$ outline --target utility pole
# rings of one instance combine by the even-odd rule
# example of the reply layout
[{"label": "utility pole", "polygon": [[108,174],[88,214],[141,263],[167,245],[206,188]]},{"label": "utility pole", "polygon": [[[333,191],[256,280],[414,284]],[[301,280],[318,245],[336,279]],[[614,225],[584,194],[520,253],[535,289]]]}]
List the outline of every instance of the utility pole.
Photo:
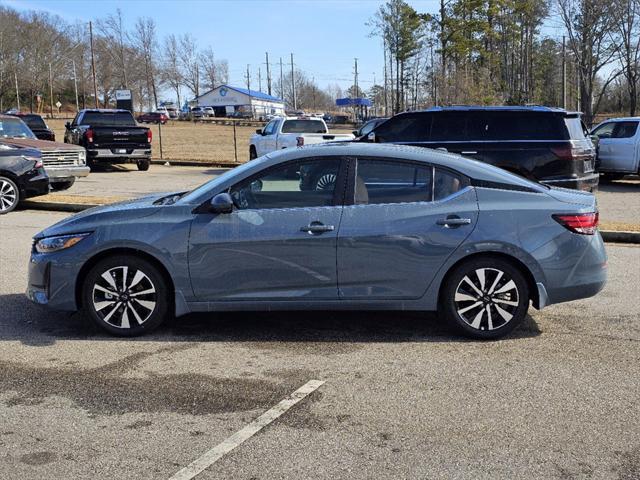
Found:
[{"label": "utility pole", "polygon": [[14,73],[15,80],[16,94],[17,106],[17,110],[20,111],[20,101],[18,84],[17,69]]},{"label": "utility pole", "polygon": [[94,96],[95,108],[98,108],[98,98],[96,78],[95,62],[94,53],[93,37],[92,30],[92,23],[90,20],[89,24],[90,42],[91,58],[92,74],[93,82]]},{"label": "utility pole", "polygon": [[293,109],[297,111],[296,87],[295,89],[294,67],[294,62],[293,53],[291,53],[291,81],[292,85],[293,105]]},{"label": "utility pole", "polygon": [[383,72],[384,80],[383,94],[384,96],[384,116],[387,117],[388,115],[388,93],[387,89],[388,85],[387,73],[386,44],[386,39],[383,39],[383,48],[384,68]]},{"label": "utility pole", "polygon": [[258,91],[262,92],[261,77],[261,67],[259,67],[258,70],[258,84],[259,86]]},{"label": "utility pole", "polygon": [[247,64],[247,68],[245,76],[245,78],[247,86],[247,90],[251,91],[250,90],[250,66],[251,65]]},{"label": "utility pole", "polygon": [[353,94],[355,99],[358,95],[358,59],[354,57],[354,90]]},{"label": "utility pole", "polygon": [[317,109],[316,108],[316,92],[315,81],[315,77],[312,77],[312,91],[313,101],[313,105],[314,113]]},{"label": "utility pole", "polygon": [[78,90],[77,82],[76,69],[75,60],[72,60],[73,70],[74,83],[75,97],[76,107],[76,111],[79,111],[79,107]]},{"label": "utility pole", "polygon": [[52,74],[52,66],[50,62],[49,65],[49,77],[50,97],[50,118],[53,118],[53,95]]},{"label": "utility pole", "polygon": [[271,79],[270,68],[268,52],[265,52],[266,60],[266,64],[267,84],[267,92],[270,96],[272,94],[271,85]]},{"label": "utility pole", "polygon": [[566,93],[566,79],[567,75],[566,60],[566,52],[565,37],[563,34],[562,41],[562,108],[566,109],[567,96]]},{"label": "utility pole", "polygon": [[283,65],[282,58],[281,56],[279,60],[280,68],[280,97],[284,102],[284,96],[283,69]]}]

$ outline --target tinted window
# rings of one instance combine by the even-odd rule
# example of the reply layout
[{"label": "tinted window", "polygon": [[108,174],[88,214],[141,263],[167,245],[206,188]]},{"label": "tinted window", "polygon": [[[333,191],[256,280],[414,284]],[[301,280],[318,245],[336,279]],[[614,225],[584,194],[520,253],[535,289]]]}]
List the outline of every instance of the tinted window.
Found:
[{"label": "tinted window", "polygon": [[579,117],[565,117],[565,123],[566,127],[569,133],[569,138],[576,140],[585,139],[585,128],[582,122]]},{"label": "tinted window", "polygon": [[437,168],[435,169],[434,188],[434,200],[441,200],[457,192],[463,188],[463,182],[461,177],[451,172]]},{"label": "tinted window", "polygon": [[23,121],[17,118],[0,118],[0,137],[26,138],[35,139],[36,137]]},{"label": "tinted window", "polygon": [[434,114],[431,130],[431,141],[462,141],[466,139],[465,130],[466,117],[469,115],[468,112],[446,112]]},{"label": "tinted window", "polygon": [[333,204],[333,199],[336,179],[338,174],[340,163],[340,159],[325,158],[321,159],[298,161],[280,166],[253,177],[236,185],[229,190],[237,208],[244,209],[301,208],[308,207],[329,206]]},{"label": "tinted window", "polygon": [[427,141],[429,138],[429,133],[431,126],[431,114],[403,114],[392,118],[384,122],[375,129],[376,141],[381,142],[408,142]]},{"label": "tinted window", "polygon": [[130,112],[86,112],[82,119],[82,125],[101,126],[136,126],[133,116]]},{"label": "tinted window", "polygon": [[282,128],[282,133],[327,133],[325,126],[323,122],[318,120],[286,120]]},{"label": "tinted window", "polygon": [[420,202],[427,202],[432,200],[431,179],[432,167],[392,161],[370,160],[358,160],[356,169],[355,190],[354,200],[356,204],[378,204]]},{"label": "tinted window", "polygon": [[630,138],[635,136],[637,129],[638,125],[638,121],[626,121],[624,122],[616,122],[612,133],[611,138]]},{"label": "tinted window", "polygon": [[571,138],[583,138],[584,136],[579,118],[567,118],[565,127],[562,116],[531,112],[472,112],[468,114],[468,140],[473,141],[512,140],[553,140],[568,139],[567,129],[577,128],[576,136]]},{"label": "tinted window", "polygon": [[31,128],[40,129],[45,129],[47,128],[45,123],[43,119],[39,116],[35,115],[26,115],[20,118]]}]

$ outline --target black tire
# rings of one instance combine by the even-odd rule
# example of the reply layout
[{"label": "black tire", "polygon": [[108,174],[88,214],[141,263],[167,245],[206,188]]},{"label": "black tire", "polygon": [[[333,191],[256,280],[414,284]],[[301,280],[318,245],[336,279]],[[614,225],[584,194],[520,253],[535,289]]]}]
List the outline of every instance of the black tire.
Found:
[{"label": "black tire", "polygon": [[513,331],[524,319],[528,311],[530,295],[527,282],[520,270],[511,263],[501,258],[487,256],[471,259],[461,264],[449,273],[441,291],[439,306],[439,315],[463,335],[478,339],[496,339]]},{"label": "black tire", "polygon": [[129,255],[114,255],[98,262],[87,274],[82,285],[82,307],[85,313],[96,325],[113,335],[127,337],[136,336],[153,331],[169,317],[171,302],[170,298],[171,292],[163,276],[157,267],[147,260]]},{"label": "black tire", "polygon": [[150,166],[150,160],[146,159],[144,160],[137,160],[136,164],[139,171],[148,171]]},{"label": "black tire", "polygon": [[250,146],[249,156],[249,160],[253,160],[257,158],[257,154],[256,150],[254,146]]},{"label": "black tire", "polygon": [[14,210],[17,206],[21,199],[20,196],[20,191],[15,182],[8,177],[0,176],[0,215],[6,214]]},{"label": "black tire", "polygon": [[75,177],[74,179],[66,181],[60,182],[56,182],[50,183],[51,189],[54,191],[62,191],[67,190],[73,186],[75,182]]},{"label": "black tire", "polygon": [[599,181],[602,183],[609,183],[612,181],[620,180],[624,178],[626,174],[620,174],[600,173]]}]

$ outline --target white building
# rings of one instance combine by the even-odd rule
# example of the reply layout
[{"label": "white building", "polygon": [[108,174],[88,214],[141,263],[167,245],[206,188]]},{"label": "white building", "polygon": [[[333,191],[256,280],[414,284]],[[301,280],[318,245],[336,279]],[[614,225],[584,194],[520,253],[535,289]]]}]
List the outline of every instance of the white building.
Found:
[{"label": "white building", "polygon": [[195,98],[195,101],[198,107],[213,107],[217,116],[229,116],[235,112],[251,113],[254,118],[262,118],[269,114],[284,114],[284,102],[280,99],[262,92],[235,87],[227,85],[222,85]]}]

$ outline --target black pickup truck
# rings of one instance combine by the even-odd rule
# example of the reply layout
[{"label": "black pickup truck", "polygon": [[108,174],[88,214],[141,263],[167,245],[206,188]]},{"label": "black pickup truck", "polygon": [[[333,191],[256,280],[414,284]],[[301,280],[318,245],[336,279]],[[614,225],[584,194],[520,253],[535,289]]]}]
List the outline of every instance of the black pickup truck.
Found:
[{"label": "black pickup truck", "polygon": [[139,170],[145,171],[150,168],[152,132],[149,128],[138,126],[131,112],[127,110],[111,109],[86,109],[78,112],[71,123],[67,122],[64,139],[65,143],[83,146],[87,151],[87,164],[91,167],[97,163],[122,163],[135,162]]}]

